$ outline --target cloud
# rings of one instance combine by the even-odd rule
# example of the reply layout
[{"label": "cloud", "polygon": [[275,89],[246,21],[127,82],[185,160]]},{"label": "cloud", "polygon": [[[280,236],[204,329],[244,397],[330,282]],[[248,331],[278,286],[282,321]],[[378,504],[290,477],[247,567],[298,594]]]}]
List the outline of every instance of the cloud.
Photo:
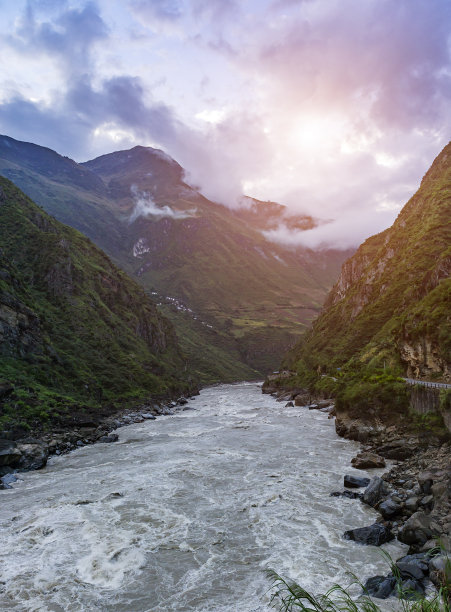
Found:
[{"label": "cloud", "polygon": [[[449,137],[451,85],[450,33],[451,7],[449,0],[348,0],[345,5],[338,0],[266,0],[239,2],[232,0],[131,0],[127,3],[40,0],[29,4],[21,17],[8,5],[10,32],[3,34],[5,68],[13,66],[1,86],[0,129],[14,137],[34,141],[81,160],[138,144],[161,147],[186,169],[188,181],[198,186],[207,197],[234,207],[243,193],[262,199],[279,201],[297,212],[304,212],[332,221],[298,238],[315,245],[331,239],[335,244],[356,245],[365,235],[392,223],[397,210],[417,188],[420,178]],[[271,238],[291,242],[297,239],[282,226]],[[36,80],[37,57],[45,63],[46,76]]]},{"label": "cloud", "polygon": [[196,213],[196,209],[192,209],[184,211],[173,210],[169,205],[160,206],[156,204],[147,192],[140,192],[135,185],[132,185],[131,190],[135,200],[135,204],[129,219],[129,223],[133,223],[137,218],[142,217],[154,216],[157,217],[167,217],[175,219],[183,219],[193,217]]},{"label": "cloud", "polygon": [[[26,9],[15,32],[9,38],[10,45],[25,54],[31,54],[43,52],[60,58],[71,72],[75,70],[84,70],[90,67],[90,54],[93,46],[96,42],[106,39],[109,31],[107,26],[100,15],[98,7],[95,2],[88,2],[81,8],[67,8],[66,2],[55,3],[47,1],[37,3],[27,2]],[[57,5],[60,10],[58,16],[52,21],[40,21],[36,15],[36,9],[54,9]]]}]

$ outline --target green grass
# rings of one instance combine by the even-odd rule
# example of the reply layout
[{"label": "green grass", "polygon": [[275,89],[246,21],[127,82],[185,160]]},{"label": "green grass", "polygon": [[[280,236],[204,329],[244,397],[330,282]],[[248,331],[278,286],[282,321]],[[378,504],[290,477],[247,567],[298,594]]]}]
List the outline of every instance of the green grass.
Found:
[{"label": "green grass", "polygon": [[157,310],[142,288],[116,267],[102,251],[78,232],[60,223],[46,214],[9,182],[0,178],[2,197],[0,208],[0,319],[4,336],[0,348],[1,377],[13,382],[14,390],[0,406],[0,427],[21,422],[33,427],[74,410],[95,410],[102,406],[135,401],[146,398],[174,394],[190,387],[189,373],[172,326]]}]

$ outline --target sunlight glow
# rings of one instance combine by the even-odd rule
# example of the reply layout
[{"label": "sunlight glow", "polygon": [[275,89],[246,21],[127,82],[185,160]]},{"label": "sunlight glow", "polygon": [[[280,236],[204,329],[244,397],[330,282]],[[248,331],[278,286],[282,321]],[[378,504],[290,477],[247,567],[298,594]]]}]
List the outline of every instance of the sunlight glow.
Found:
[{"label": "sunlight glow", "polygon": [[291,140],[298,149],[305,151],[317,151],[327,149],[343,139],[345,134],[345,126],[343,120],[330,116],[308,115],[310,116],[303,116],[294,122]]}]

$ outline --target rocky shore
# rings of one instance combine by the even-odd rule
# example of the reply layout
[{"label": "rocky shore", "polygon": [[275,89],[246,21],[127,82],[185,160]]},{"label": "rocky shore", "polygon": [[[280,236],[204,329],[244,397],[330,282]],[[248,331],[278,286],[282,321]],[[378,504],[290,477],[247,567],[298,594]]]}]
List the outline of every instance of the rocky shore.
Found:
[{"label": "rocky shore", "polygon": [[449,436],[416,429],[406,419],[385,424],[373,418],[367,419],[336,413],[333,398],[314,397],[307,390],[282,388],[267,380],[262,390],[291,405],[304,406],[308,409],[318,409],[328,413],[330,418],[335,417],[335,429],[340,436],[361,442],[363,448],[352,461],[353,468],[368,470],[385,467],[387,459],[391,463],[390,469],[380,477],[375,476],[369,480],[349,475],[344,476],[345,491],[331,492],[332,496],[343,496],[371,506],[380,513],[380,517],[375,524],[362,528],[353,529],[343,534],[344,538],[363,544],[380,545],[395,538],[409,546],[408,554],[394,562],[390,572],[385,576],[370,577],[364,586],[368,595],[383,599],[396,595],[407,598],[414,597],[415,593],[424,594],[431,582],[440,587],[451,582],[451,443]]},{"label": "rocky shore", "polygon": [[123,426],[148,420],[153,420],[162,415],[172,415],[177,411],[188,409],[185,405],[189,402],[184,396],[174,400],[167,400],[138,405],[133,409],[118,411],[111,415],[98,413],[94,415],[74,416],[71,422],[62,423],[59,428],[48,431],[37,430],[26,436],[19,436],[13,432],[0,432],[0,489],[10,488],[12,483],[18,478],[14,475],[18,472],[34,470],[44,468],[50,455],[61,455],[83,446],[96,443],[111,443],[118,440],[118,435],[112,432]]}]

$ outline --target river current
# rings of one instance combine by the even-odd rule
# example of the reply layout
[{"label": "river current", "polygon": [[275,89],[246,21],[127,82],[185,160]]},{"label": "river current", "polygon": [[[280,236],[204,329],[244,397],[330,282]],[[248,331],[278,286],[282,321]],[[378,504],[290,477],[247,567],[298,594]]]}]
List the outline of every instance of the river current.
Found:
[{"label": "river current", "polygon": [[[366,474],[349,466],[360,445],[339,438],[326,414],[303,407],[286,408],[269,395],[262,395],[260,385],[252,382],[208,388],[188,403],[189,410],[119,429],[119,443],[86,446],[67,455],[52,458],[45,469],[22,474],[11,490],[0,491],[0,610],[56,612],[259,612],[271,610],[267,567],[295,580],[314,593],[323,592],[335,582],[350,583],[346,572],[352,571],[362,579],[389,571],[378,548],[362,546],[342,539],[344,530],[373,523],[378,514],[356,500],[330,497],[331,491],[342,490],[344,473]],[[405,548],[397,542],[383,547],[396,558]]]}]

